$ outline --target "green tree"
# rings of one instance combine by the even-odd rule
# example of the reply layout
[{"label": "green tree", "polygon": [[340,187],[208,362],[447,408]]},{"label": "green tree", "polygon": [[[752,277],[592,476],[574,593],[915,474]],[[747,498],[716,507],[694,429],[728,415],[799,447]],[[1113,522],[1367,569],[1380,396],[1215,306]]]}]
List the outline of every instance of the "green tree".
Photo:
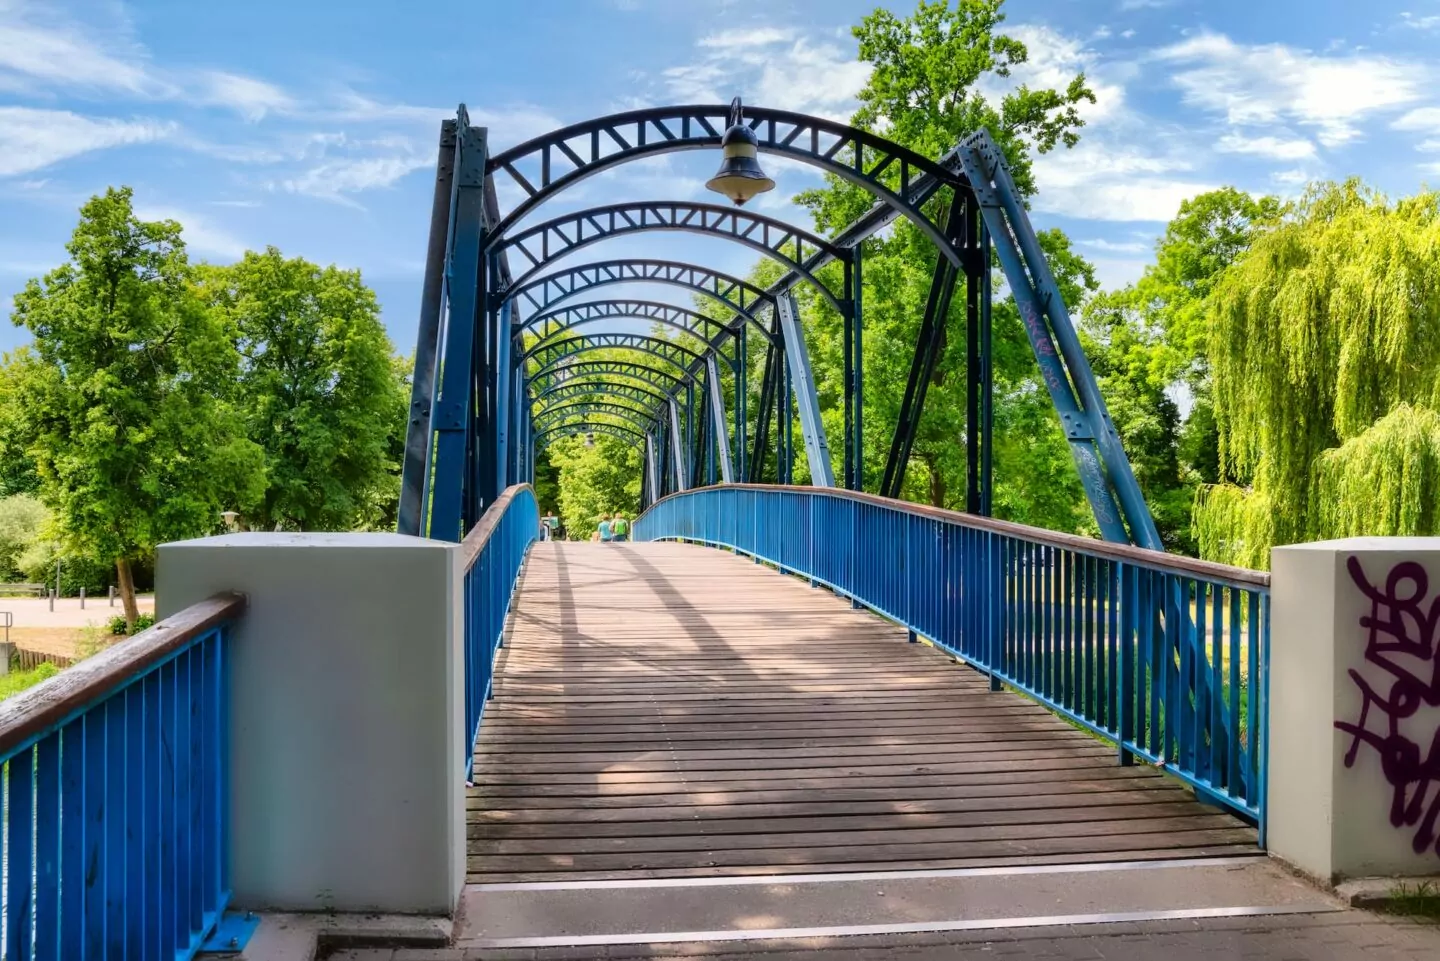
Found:
[{"label": "green tree", "polygon": [[1196,509],[1197,531],[1204,556],[1252,566],[1267,566],[1271,545],[1344,535],[1420,535],[1437,533],[1434,506],[1440,499],[1436,452],[1440,450],[1440,380],[1440,194],[1429,192],[1394,202],[1352,180],[1313,186],[1276,226],[1259,234],[1216,285],[1206,305],[1221,472],[1230,481],[1207,488]]},{"label": "green tree", "polygon": [[15,580],[22,576],[21,556],[42,537],[43,531],[49,520],[49,513],[39,499],[33,495],[21,493],[11,495],[0,500],[0,576],[7,580]]},{"label": "green tree", "polygon": [[317,266],[301,258],[288,259],[272,246],[263,253],[250,252],[234,266],[204,268],[202,289],[208,301],[226,317],[237,336],[241,360],[237,397],[250,439],[264,450],[267,476],[264,496],[245,516],[246,524],[255,529],[340,530],[362,526],[386,509],[379,502],[399,488],[395,473],[408,397],[373,292],[363,284],[359,271]]},{"label": "green tree", "polygon": [[560,513],[565,528],[571,538],[584,538],[595,528],[601,515],[622,512],[632,519],[638,512],[643,455],[637,446],[606,435],[595,435],[592,444],[578,437],[562,438],[550,445],[548,452],[550,462],[558,468]]},{"label": "green tree", "polygon": [[23,347],[0,360],[0,496],[37,492],[40,483],[34,459],[30,452],[31,440],[30,420],[22,399],[21,382],[33,364],[33,356],[28,348]]},{"label": "green tree", "polygon": [[263,492],[263,454],[248,438],[230,399],[239,361],[229,328],[196,294],[178,222],[140,220],[133,214],[131,189],[122,187],[93,198],[81,208],[81,219],[67,247],[71,260],[25,288],[16,298],[13,320],[33,335],[34,367],[20,380],[42,499],[54,513],[56,527],[67,551],[114,562],[128,623],[137,618],[131,562],[151,555],[159,543],[208,533],[216,527],[221,510],[251,507]]}]

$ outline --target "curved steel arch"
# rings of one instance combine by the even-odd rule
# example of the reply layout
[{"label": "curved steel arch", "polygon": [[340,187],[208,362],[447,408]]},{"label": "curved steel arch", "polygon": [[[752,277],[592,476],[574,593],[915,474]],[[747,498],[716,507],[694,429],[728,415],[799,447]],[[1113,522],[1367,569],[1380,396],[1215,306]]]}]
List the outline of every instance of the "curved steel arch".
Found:
[{"label": "curved steel arch", "polygon": [[[591,289],[607,285],[633,283],[657,283],[683,288],[707,297],[750,320],[768,340],[771,336],[769,330],[754,317],[755,308],[773,304],[773,297],[758,287],[743,279],[696,265],[666,260],[631,258],[590,263],[545,275],[509,293],[506,297],[517,302],[524,300],[535,314],[543,314],[572,297]],[[534,322],[530,320],[516,323],[516,327],[522,329]]]},{"label": "curved steel arch", "polygon": [[633,411],[617,405],[600,402],[578,402],[566,408],[560,408],[547,412],[536,419],[536,430],[543,431],[555,426],[555,421],[579,416],[583,419],[593,415],[602,415],[619,419],[644,432],[648,432],[654,425],[654,421],[643,412]]},{"label": "curved steel arch", "polygon": [[[577,382],[580,378],[599,377],[623,377],[652,387],[677,389],[687,383],[687,378],[675,375],[667,370],[632,361],[594,360],[578,362],[544,374],[532,375],[529,379],[532,391],[538,386],[541,392],[563,384]],[[559,376],[567,373],[572,376]]]},{"label": "curved steel arch", "polygon": [[[840,313],[844,312],[839,299],[806,265],[812,256],[822,253],[846,262],[853,256],[850,249],[837,246],[825,238],[779,220],[720,205],[678,201],[641,201],[602,206],[574,212],[538,224],[512,237],[497,241],[496,252],[515,252],[532,265],[510,285],[523,287],[538,277],[547,265],[580,249],[613,237],[649,231],[681,231],[733,240],[775,260],[813,284]],[[794,246],[794,254],[787,253],[787,248]]]},{"label": "curved steel arch", "polygon": [[[487,160],[487,174],[505,173],[529,196],[498,223],[494,236],[500,239],[529,212],[550,197],[587,178],[619,164],[660,153],[719,147],[731,113],[729,105],[689,105],[628,111],[571,125],[522,143]],[[746,107],[746,123],[756,135],[760,151],[782,155],[821,168],[863,188],[916,223],[956,266],[960,266],[959,253],[947,242],[942,229],[920,207],[905,200],[918,173],[957,188],[968,187],[968,180],[944,166],[875,134],[839,123],[788,111]],[[899,184],[898,193],[882,179],[889,172]],[[538,188],[525,173],[527,169],[539,183]]]},{"label": "curved steel arch", "polygon": [[580,434],[603,434],[623,440],[632,439],[640,443],[644,443],[645,435],[630,428],[599,422],[588,422],[580,421],[557,426],[536,434],[534,443],[539,447],[547,447],[552,439]]},{"label": "curved steel arch", "polygon": [[711,347],[710,338],[697,326],[706,325],[718,328],[720,333],[738,337],[736,330],[723,322],[694,310],[660,302],[631,300],[608,300],[588,302],[559,309],[531,318],[526,326],[552,321],[560,323],[561,328],[541,335],[539,341],[531,347],[531,352],[543,345],[546,339],[569,329],[606,320],[619,319],[632,319],[649,320],[689,334],[699,339],[706,348]]},{"label": "curved steel arch", "polygon": [[601,411],[612,412],[625,417],[638,417],[637,426],[642,424],[648,430],[657,424],[652,411],[628,406],[607,395],[602,394],[591,398],[575,400],[550,407],[536,413],[535,418],[537,424],[544,418],[550,418],[558,416],[574,416],[564,414],[568,411]]},{"label": "curved steel arch", "polygon": [[579,397],[598,395],[617,396],[641,405],[652,403],[667,403],[670,395],[666,393],[629,383],[610,383],[603,381],[589,381],[577,382],[567,381],[530,398],[532,405],[553,404]]},{"label": "curved steel arch", "polygon": [[650,335],[626,334],[597,334],[588,336],[579,335],[534,347],[521,358],[525,362],[533,362],[537,365],[531,376],[542,376],[567,358],[602,349],[629,350],[649,355],[673,365],[682,372],[682,379],[691,379],[690,368],[680,357],[703,364],[705,355],[666,340]]}]

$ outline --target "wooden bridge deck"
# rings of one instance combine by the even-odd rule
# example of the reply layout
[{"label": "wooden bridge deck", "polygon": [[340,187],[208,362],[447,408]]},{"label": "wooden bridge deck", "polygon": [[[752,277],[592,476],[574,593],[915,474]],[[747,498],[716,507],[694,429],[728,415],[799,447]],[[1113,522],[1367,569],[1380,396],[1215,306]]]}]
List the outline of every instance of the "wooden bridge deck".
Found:
[{"label": "wooden bridge deck", "polygon": [[804,582],[718,550],[676,544],[542,544],[533,547],[475,753],[475,782],[469,798],[469,881],[579,880],[970,867],[1183,858],[1257,853],[1253,829],[1206,805],[1151,768],[1117,766],[1114,751],[1016,694],[990,692],[985,678],[926,644],[909,644],[904,630]]}]

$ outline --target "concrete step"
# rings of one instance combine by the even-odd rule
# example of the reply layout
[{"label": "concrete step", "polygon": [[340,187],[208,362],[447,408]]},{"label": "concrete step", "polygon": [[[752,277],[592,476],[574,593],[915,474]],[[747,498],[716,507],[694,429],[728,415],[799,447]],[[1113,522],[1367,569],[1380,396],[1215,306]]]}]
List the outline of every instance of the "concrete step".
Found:
[{"label": "concrete step", "polygon": [[1341,910],[1341,903],[1295,878],[1263,857],[959,870],[594,882],[539,882],[466,886],[455,934],[455,949],[497,949],[672,944],[984,930],[1321,913]]}]

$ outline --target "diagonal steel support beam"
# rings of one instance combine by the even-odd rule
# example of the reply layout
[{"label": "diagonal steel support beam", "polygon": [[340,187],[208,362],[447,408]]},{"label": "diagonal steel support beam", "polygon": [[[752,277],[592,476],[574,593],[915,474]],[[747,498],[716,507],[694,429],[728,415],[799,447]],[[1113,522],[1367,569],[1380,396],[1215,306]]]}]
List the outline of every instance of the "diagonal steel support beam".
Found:
[{"label": "diagonal steel support beam", "polygon": [[734,483],[734,472],[721,378],[715,355],[712,351],[706,355],[708,390],[713,431],[720,460],[720,469],[721,479],[725,484]]},{"label": "diagonal steel support beam", "polygon": [[645,435],[645,461],[646,479],[651,502],[662,496],[658,476],[655,439],[653,432]]},{"label": "diagonal steel support beam", "polygon": [[759,401],[753,453],[748,466],[748,481],[752,483],[760,482],[763,478],[764,463],[769,444],[770,424],[775,403],[775,394],[777,378],[777,363],[780,352],[776,349],[776,344],[774,339],[767,345]]},{"label": "diagonal steel support beam", "polygon": [[676,484],[676,492],[682,492],[689,488],[687,468],[681,424],[679,405],[673,395],[668,401],[670,428],[670,435],[674,468],[674,476]]},{"label": "diagonal steel support beam", "polygon": [[798,306],[792,293],[788,291],[778,298],[776,310],[793,384],[794,399],[798,409],[811,475],[812,486],[834,487],[834,472],[819,405],[818,397],[799,317]]}]

